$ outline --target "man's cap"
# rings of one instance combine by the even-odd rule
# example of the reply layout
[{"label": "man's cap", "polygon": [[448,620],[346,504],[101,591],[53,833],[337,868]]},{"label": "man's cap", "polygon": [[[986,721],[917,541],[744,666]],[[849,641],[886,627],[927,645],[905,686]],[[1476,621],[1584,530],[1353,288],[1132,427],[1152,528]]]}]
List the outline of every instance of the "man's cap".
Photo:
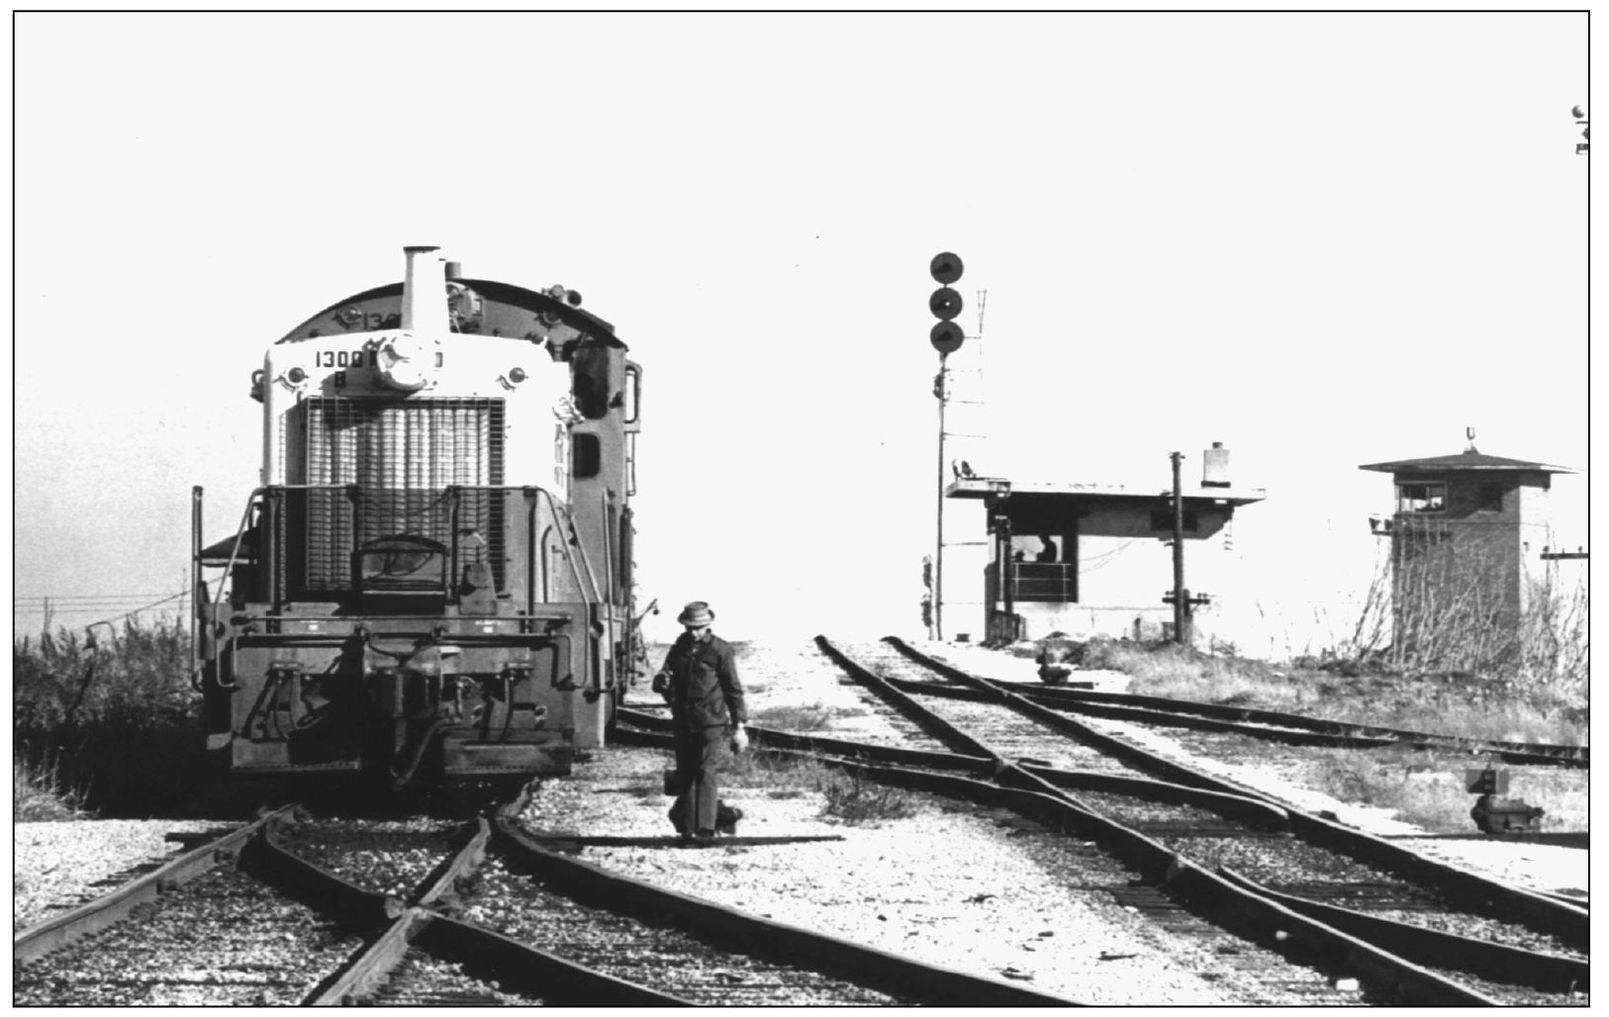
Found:
[{"label": "man's cap", "polygon": [[695,601],[687,604],[676,620],[685,626],[700,627],[710,626],[715,616],[707,602]]}]

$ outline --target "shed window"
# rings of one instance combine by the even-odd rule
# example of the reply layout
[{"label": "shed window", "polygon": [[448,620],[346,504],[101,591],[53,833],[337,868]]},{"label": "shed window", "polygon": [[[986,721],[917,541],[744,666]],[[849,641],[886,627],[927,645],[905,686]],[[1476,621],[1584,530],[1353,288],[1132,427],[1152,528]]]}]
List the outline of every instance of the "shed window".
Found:
[{"label": "shed window", "polygon": [[1445,511],[1446,503],[1446,485],[1442,483],[1405,483],[1398,485],[1398,503],[1397,512],[1402,513],[1437,513]]}]

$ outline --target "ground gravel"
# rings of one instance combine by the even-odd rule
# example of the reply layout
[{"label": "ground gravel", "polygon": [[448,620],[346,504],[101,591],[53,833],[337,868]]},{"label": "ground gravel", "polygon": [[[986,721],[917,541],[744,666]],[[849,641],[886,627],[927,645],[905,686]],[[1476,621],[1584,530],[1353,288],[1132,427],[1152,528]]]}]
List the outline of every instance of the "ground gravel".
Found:
[{"label": "ground gravel", "polygon": [[96,885],[139,866],[160,864],[184,852],[183,844],[167,839],[170,834],[194,833],[228,826],[196,820],[79,820],[14,823],[14,930],[25,928],[112,887]]}]

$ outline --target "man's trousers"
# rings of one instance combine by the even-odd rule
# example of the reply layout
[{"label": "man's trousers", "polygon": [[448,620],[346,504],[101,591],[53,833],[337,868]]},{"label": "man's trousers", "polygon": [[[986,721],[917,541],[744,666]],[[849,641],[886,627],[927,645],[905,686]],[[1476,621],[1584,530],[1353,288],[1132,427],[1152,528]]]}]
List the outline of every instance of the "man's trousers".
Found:
[{"label": "man's trousers", "polygon": [[680,832],[691,834],[715,831],[719,806],[718,769],[727,759],[728,727],[721,725],[691,731],[677,730],[674,735],[676,768],[682,791],[672,805],[670,816]]}]

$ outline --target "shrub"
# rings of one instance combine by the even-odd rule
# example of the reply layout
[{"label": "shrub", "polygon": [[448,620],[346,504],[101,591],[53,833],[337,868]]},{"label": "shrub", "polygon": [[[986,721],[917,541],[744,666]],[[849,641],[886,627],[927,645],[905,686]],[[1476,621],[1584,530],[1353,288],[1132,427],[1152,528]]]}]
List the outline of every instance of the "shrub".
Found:
[{"label": "shrub", "polygon": [[1584,582],[1564,582],[1554,562],[1543,577],[1528,581],[1523,610],[1505,601],[1488,582],[1483,548],[1443,540],[1431,553],[1399,554],[1396,561],[1384,560],[1378,565],[1352,638],[1334,651],[1337,657],[1358,661],[1375,657],[1410,675],[1460,671],[1480,673],[1543,705],[1549,702],[1585,703],[1589,665],[1588,592]]},{"label": "shrub", "polygon": [[186,625],[178,620],[144,624],[130,618],[119,632],[95,645],[70,630],[44,631],[36,642],[26,637],[14,642],[14,782],[18,764],[33,782],[74,791],[73,807],[140,815],[191,800],[206,778],[198,723],[199,697],[189,686],[189,639]]}]

